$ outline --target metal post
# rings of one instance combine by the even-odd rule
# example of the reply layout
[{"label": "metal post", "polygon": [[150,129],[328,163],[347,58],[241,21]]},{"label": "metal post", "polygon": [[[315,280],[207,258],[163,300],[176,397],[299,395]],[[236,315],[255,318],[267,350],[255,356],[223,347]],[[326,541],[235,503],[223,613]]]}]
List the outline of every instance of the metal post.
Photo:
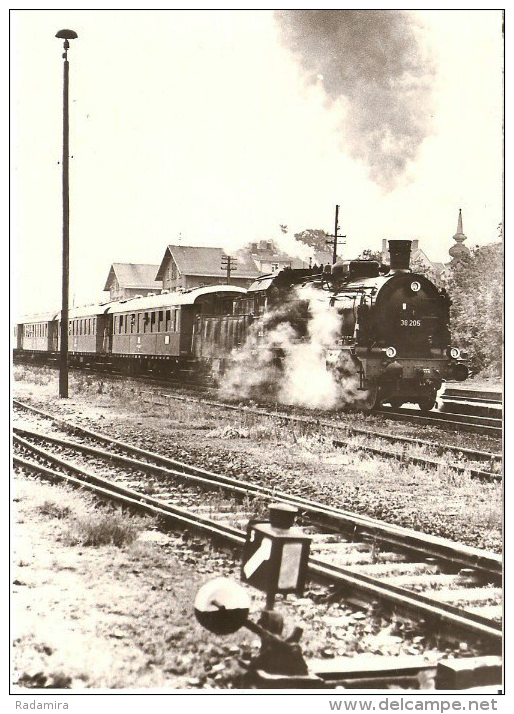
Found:
[{"label": "metal post", "polygon": [[266,610],[273,610],[274,608],[276,593],[274,592],[268,592],[266,595]]},{"label": "metal post", "polygon": [[[335,226],[333,235],[328,234],[326,238],[331,238],[334,240],[327,240],[325,244],[333,246],[333,255],[332,257],[334,265],[337,261],[338,237],[339,226],[338,224],[339,210],[340,206],[336,204],[335,217]],[[344,234],[341,238],[347,238]]]},{"label": "metal post", "polygon": [[339,205],[336,205],[335,210],[335,226],[334,231],[333,254],[333,264],[335,264],[337,260],[337,249],[338,227],[339,229],[338,223]]},{"label": "metal post", "polygon": [[64,60],[63,69],[63,142],[62,165],[62,195],[63,217],[62,266],[62,301],[60,335],[60,355],[59,398],[68,398],[68,319],[69,297],[69,118],[68,99],[69,77],[69,63],[67,57],[67,51],[69,47],[69,40],[77,37],[76,32],[69,30],[62,30],[57,33],[56,37],[64,39],[64,51],[62,56]]}]

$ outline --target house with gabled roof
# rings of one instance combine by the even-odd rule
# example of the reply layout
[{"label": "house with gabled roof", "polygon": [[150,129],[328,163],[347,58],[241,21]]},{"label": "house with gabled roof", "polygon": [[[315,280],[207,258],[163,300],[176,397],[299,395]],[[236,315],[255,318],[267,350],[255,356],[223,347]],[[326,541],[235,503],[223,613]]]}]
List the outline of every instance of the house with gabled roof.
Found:
[{"label": "house with gabled roof", "polygon": [[[156,275],[157,280],[161,281],[161,290],[186,290],[206,285],[227,283],[226,254],[222,248],[178,245],[168,245]],[[230,284],[240,287],[248,287],[261,275],[279,271],[285,267],[298,268],[305,268],[312,264],[331,264],[331,254],[321,252],[311,249],[311,257],[306,262],[289,255],[277,247],[273,241],[263,240],[257,243],[251,243],[242,249],[231,252],[232,265],[230,273]]]},{"label": "house with gabled roof", "polygon": [[126,299],[138,295],[145,296],[149,293],[160,293],[161,289],[161,283],[156,278],[157,273],[159,266],[152,264],[112,263],[103,291],[109,291],[109,297],[110,301]]},{"label": "house with gabled roof", "polygon": [[[210,247],[175,245],[168,245],[156,275],[156,279],[161,282],[161,289],[170,291],[180,289],[185,290],[206,285],[223,284],[227,283],[227,270],[222,265],[222,257],[227,254],[222,248]],[[230,284],[241,287],[248,287],[258,276],[260,272],[249,254],[244,251],[236,251],[230,255],[237,260],[231,269]]]}]

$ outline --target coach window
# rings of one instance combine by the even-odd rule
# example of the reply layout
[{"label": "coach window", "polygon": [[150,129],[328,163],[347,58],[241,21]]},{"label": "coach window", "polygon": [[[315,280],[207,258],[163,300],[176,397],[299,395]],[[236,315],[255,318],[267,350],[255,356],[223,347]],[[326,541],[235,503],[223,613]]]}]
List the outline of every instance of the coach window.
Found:
[{"label": "coach window", "polygon": [[165,332],[169,332],[171,328],[171,312],[170,310],[166,310],[165,315]]},{"label": "coach window", "polygon": [[156,312],[152,312],[151,315],[151,332],[153,333],[157,332],[157,314]]}]

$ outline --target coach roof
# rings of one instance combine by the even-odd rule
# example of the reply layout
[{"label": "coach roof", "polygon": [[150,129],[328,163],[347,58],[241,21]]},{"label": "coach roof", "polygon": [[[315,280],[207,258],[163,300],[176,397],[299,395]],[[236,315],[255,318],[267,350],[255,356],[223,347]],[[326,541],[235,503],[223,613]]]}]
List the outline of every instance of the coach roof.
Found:
[{"label": "coach roof", "polygon": [[218,294],[222,296],[229,296],[239,294],[246,294],[246,289],[240,287],[229,285],[212,285],[193,289],[189,291],[182,292],[178,291],[145,297],[137,298],[137,297],[118,302],[111,303],[106,307],[105,312],[111,314],[126,313],[142,310],[165,309],[169,307],[177,307],[183,305],[192,305],[200,298],[207,295]]}]

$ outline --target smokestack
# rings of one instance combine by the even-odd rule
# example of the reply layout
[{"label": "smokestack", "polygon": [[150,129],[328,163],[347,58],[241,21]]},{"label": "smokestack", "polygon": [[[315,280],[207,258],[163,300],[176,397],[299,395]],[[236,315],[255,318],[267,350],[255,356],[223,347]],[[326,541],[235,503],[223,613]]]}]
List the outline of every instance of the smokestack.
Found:
[{"label": "smokestack", "polygon": [[405,272],[409,270],[411,249],[411,245],[412,241],[408,240],[389,240],[390,266],[390,272]]}]

